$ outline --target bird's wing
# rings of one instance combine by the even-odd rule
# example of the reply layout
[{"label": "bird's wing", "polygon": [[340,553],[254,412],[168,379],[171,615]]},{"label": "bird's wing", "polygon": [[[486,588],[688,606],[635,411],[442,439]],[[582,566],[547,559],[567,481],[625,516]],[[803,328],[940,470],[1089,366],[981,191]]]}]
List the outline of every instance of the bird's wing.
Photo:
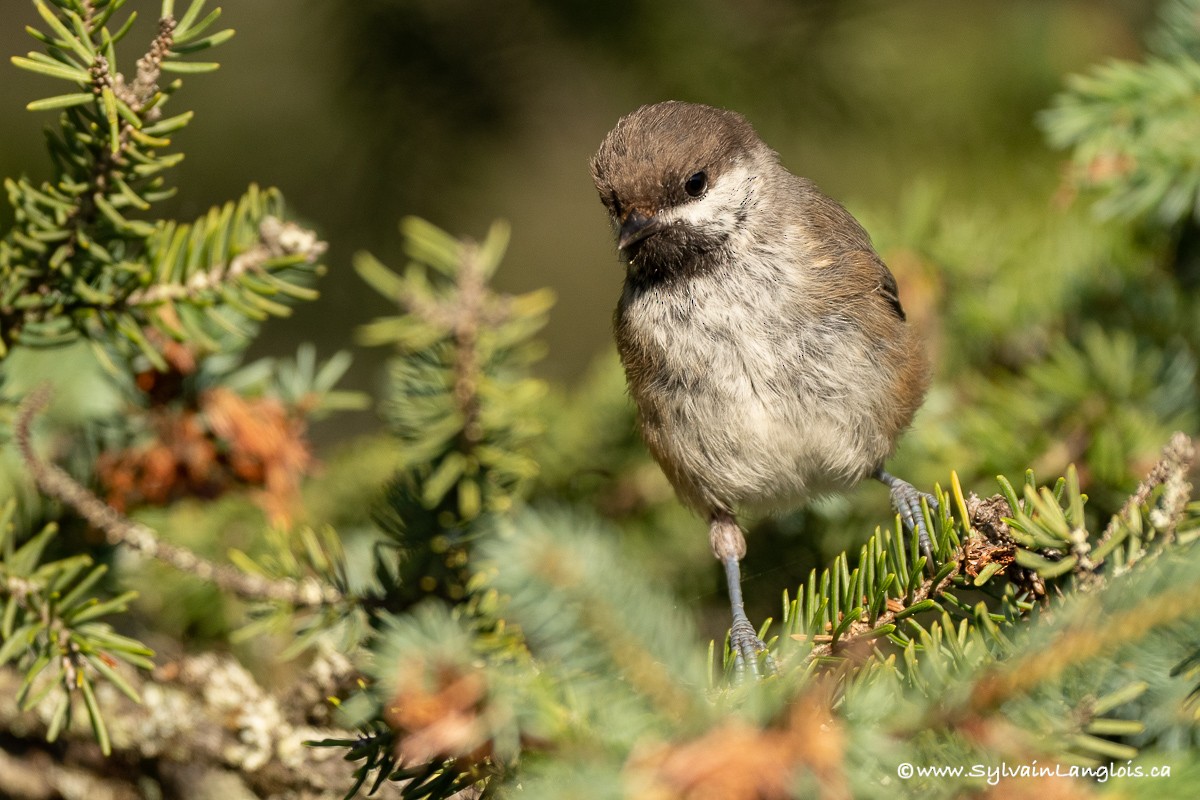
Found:
[{"label": "bird's wing", "polygon": [[875,262],[875,270],[878,275],[878,282],[874,291],[882,296],[900,320],[906,320],[906,315],[900,301],[897,283],[894,276],[876,253],[872,250],[864,255],[870,255],[871,260]]},{"label": "bird's wing", "polygon": [[801,229],[807,232],[805,245],[810,257],[815,258],[824,274],[823,287],[827,299],[836,303],[878,296],[900,322],[907,319],[900,301],[897,283],[891,272],[876,252],[866,231],[840,203],[824,194],[807,179],[797,179],[791,187],[799,201],[795,206],[800,212],[796,219]]}]

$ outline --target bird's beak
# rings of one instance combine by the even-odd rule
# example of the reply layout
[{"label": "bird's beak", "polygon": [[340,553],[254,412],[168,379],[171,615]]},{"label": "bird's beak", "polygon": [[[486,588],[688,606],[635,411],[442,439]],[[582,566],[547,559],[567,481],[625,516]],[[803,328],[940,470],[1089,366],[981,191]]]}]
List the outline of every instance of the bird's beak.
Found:
[{"label": "bird's beak", "polygon": [[662,225],[656,216],[644,214],[636,209],[631,209],[623,220],[619,233],[618,249],[624,251],[647,238],[662,229]]}]

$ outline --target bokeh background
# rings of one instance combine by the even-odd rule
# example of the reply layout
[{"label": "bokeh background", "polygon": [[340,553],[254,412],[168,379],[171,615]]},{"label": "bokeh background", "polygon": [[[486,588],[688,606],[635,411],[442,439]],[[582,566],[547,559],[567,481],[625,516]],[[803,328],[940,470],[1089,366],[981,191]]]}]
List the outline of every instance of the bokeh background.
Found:
[{"label": "bokeh background", "polygon": [[[1070,73],[1109,57],[1137,57],[1142,30],[1153,20],[1154,4],[1135,0],[975,0],[971,2],[835,0],[664,3],[648,0],[593,3],[580,0],[359,0],[349,3],[309,0],[235,0],[223,4],[223,21],[238,34],[212,54],[223,65],[217,74],[189,77],[177,103],[198,115],[176,143],[188,155],[174,178],[181,191],[164,213],[186,219],[241,193],[249,181],[281,187],[293,212],[318,229],[331,245],[321,301],[299,307],[291,319],[268,324],[256,352],[293,352],[297,340],[314,340],[323,354],[352,345],[353,328],[386,308],[349,268],[352,253],[365,248],[393,264],[400,245],[395,223],[404,214],[421,215],[452,232],[480,236],[496,216],[511,220],[514,238],[500,284],[515,291],[551,285],[560,297],[547,331],[546,375],[570,381],[609,343],[609,322],[622,274],[588,175],[587,160],[616,118],[640,104],[673,97],[725,106],[744,112],[793,171],[807,175],[865,219],[897,219],[915,186],[934,186],[960,206],[986,196],[1025,196],[1030,203],[1045,203],[1061,156],[1049,151],[1033,121]],[[46,176],[39,121],[22,106],[58,88],[53,81],[0,65],[0,175]],[[35,44],[21,29],[38,21],[31,3],[5,0],[0,48],[7,56],[23,54]],[[372,414],[337,417],[314,432],[327,445],[374,424]],[[384,353],[358,350],[350,385],[370,389]],[[126,52],[149,39],[159,0],[130,0],[142,17]],[[2,206],[0,227],[11,222],[11,208]]]},{"label": "bokeh background", "polygon": [[[1143,237],[1135,227],[1098,220],[1067,178],[1065,153],[1051,150],[1037,120],[1069,78],[1109,59],[1139,59],[1158,6],[1139,0],[909,0],[833,0],[664,3],[657,0],[504,0],[235,0],[225,3],[222,22],[238,34],[211,54],[220,71],[187,77],[173,107],[195,109],[196,120],[174,140],[187,159],[171,176],[180,193],[158,209],[164,217],[188,219],[241,194],[250,181],[281,188],[294,214],[330,244],[321,298],[265,325],[250,355],[293,354],[299,342],[313,341],[322,357],[349,348],[356,359],[345,386],[379,395],[387,352],[355,345],[355,327],[393,310],[352,271],[353,254],[366,249],[395,267],[403,263],[397,220],[416,214],[455,234],[481,236],[495,217],[512,222],[512,243],[497,285],[513,293],[550,285],[559,297],[544,335],[549,354],[537,369],[556,386],[543,467],[542,497],[591,503],[635,533],[625,545],[676,585],[713,608],[711,633],[720,636],[726,621],[718,571],[704,547],[701,525],[670,500],[670,489],[636,440],[627,407],[604,419],[629,436],[594,461],[613,480],[554,484],[553,449],[573,441],[598,447],[596,437],[563,434],[621,391],[613,366],[610,321],[622,277],[608,225],[589,178],[588,159],[618,117],[643,103],[676,98],[735,108],[747,116],[793,171],[810,177],[862,219],[898,279],[904,304],[933,356],[937,381],[891,469],[925,488],[957,469],[968,486],[990,494],[997,472],[1017,477],[1029,465],[1048,481],[1077,461],[1098,517],[1119,506],[1173,428],[1196,428],[1195,343],[1176,342],[1177,318],[1157,312],[1146,286],[1174,293],[1171,231]],[[876,486],[757,527],[747,567],[750,603],[758,616],[775,610],[779,591],[889,518],[886,492]],[[62,87],[0,63],[0,174],[48,178],[39,120],[23,106]],[[311,431],[327,458],[381,425],[373,410],[337,415]],[[35,44],[21,30],[38,19],[26,0],[3,0],[0,51],[22,55]],[[129,0],[143,15],[122,52],[132,53],[150,39],[160,0]],[[366,518],[365,503],[347,503],[327,517],[343,534]],[[373,491],[385,481],[389,468],[376,463],[340,473]],[[0,230],[12,221],[8,205],[0,207]],[[213,530],[231,529],[218,511]]]}]

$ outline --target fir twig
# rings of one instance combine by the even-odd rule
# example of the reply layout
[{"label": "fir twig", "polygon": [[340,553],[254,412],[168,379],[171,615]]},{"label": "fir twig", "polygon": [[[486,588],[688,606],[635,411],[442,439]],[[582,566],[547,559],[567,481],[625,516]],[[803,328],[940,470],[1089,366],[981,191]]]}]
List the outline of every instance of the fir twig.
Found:
[{"label": "fir twig", "polygon": [[1195,449],[1191,438],[1182,432],[1175,432],[1164,449],[1162,456],[1134,492],[1125,502],[1119,512],[1113,516],[1095,547],[1101,549],[1136,509],[1147,503],[1150,495],[1158,486],[1163,485],[1167,487],[1163,500],[1162,514],[1164,534],[1168,537],[1172,537],[1193,488],[1187,481],[1187,476],[1195,460]]},{"label": "fir twig", "polygon": [[[171,796],[282,797],[334,798],[343,796],[349,782],[348,771],[337,750],[305,747],[311,741],[334,737],[352,737],[354,732],[322,720],[330,707],[324,694],[314,704],[281,702],[280,686],[261,683],[231,656],[205,652],[161,665],[150,676],[134,671],[122,672],[142,702],[138,703],[116,692],[98,698],[113,733],[114,763],[153,763],[158,778],[191,779],[187,792],[177,789]],[[20,713],[15,703],[0,703],[0,728],[7,733],[6,749],[19,742],[22,762],[39,766],[51,790],[24,798],[69,796],[81,785],[82,796],[133,797],[136,793],[126,789],[107,795],[88,794],[95,773],[115,775],[122,769],[94,767],[73,774],[61,768],[63,757],[43,758],[44,749],[35,739],[47,729],[45,716]],[[0,668],[0,696],[11,697],[18,691],[23,679],[18,669]],[[0,751],[0,791],[15,789],[5,778],[25,774]],[[69,726],[59,735],[59,748],[88,743],[82,726]],[[293,684],[298,687],[310,683],[331,689],[316,670],[305,670]],[[193,784],[207,782],[224,793],[206,794]],[[390,788],[376,797],[399,797],[400,791]],[[210,777],[214,773],[224,777],[220,782]],[[124,778],[137,771],[127,767]]]},{"label": "fir twig", "polygon": [[[137,75],[132,86],[127,86],[121,73],[112,74],[108,59],[98,52],[89,69],[91,80],[90,92],[97,98],[102,98],[106,92],[126,103],[135,114],[140,114],[157,89],[159,66],[171,46],[175,22],[172,16],[160,18],[158,33],[145,56],[139,59]],[[125,167],[125,155],[134,126],[129,120],[121,118],[115,142],[110,146],[101,147],[95,157],[89,179],[90,189],[81,195],[79,204],[72,209],[61,227],[72,231],[68,244],[71,251],[75,251],[81,231],[90,227],[98,209],[93,196],[108,194],[117,171]],[[160,108],[147,109],[145,120],[151,121],[161,114]]]},{"label": "fir twig", "polygon": [[486,280],[479,264],[477,248],[468,244],[464,249],[461,269],[457,277],[460,304],[452,327],[455,347],[453,398],[463,418],[462,438],[467,446],[477,445],[483,438],[483,432],[479,423],[480,403],[478,396],[479,371],[480,367],[476,350],[476,343],[480,325],[487,322],[483,319],[486,296]]},{"label": "fir twig", "polygon": [[239,254],[227,263],[218,263],[205,271],[197,272],[185,284],[171,283],[160,283],[132,292],[122,304],[129,307],[150,305],[173,300],[197,300],[205,293],[234,282],[246,274],[261,271],[266,261],[287,256],[302,256],[306,263],[313,263],[325,252],[327,245],[312,231],[291,222],[285,222],[273,216],[266,216],[259,226],[259,242],[248,250]]},{"label": "fir twig", "polygon": [[928,599],[936,599],[945,593],[953,584],[953,580],[960,572],[960,565],[964,558],[964,550],[961,546],[948,561],[956,563],[952,570],[939,580],[934,581],[936,576],[926,578],[913,592],[911,602],[890,604],[886,610],[878,616],[873,624],[865,620],[852,623],[845,633],[836,640],[830,635],[819,635],[812,637],[816,643],[806,660],[809,661],[831,655],[836,651],[842,651],[864,637],[868,639],[874,638],[873,632],[887,625],[894,624],[899,613]]},{"label": "fir twig", "polygon": [[214,585],[245,600],[284,602],[301,609],[338,604],[345,598],[337,588],[310,577],[298,580],[288,578],[272,579],[239,571],[231,566],[214,563],[184,547],[163,541],[156,531],[121,515],[56,465],[41,460],[32,446],[30,430],[33,419],[49,402],[53,389],[44,384],[26,397],[18,408],[14,428],[14,438],[26,468],[44,493],[70,507],[97,529],[103,531],[110,545],[123,545]]},{"label": "fir twig", "polygon": [[[1049,645],[1031,650],[1012,660],[998,664],[980,677],[966,704],[967,709],[977,712],[996,708],[1012,697],[1029,693],[1060,678],[1063,673],[1087,661],[1144,639],[1150,633],[1193,617],[1200,602],[1200,585],[1174,587],[1170,593],[1158,593],[1140,600],[1127,608],[1104,614],[1098,600],[1090,598],[1072,610],[1083,622],[1065,625]],[[1078,612],[1080,608],[1092,609],[1096,612],[1091,616]],[[1104,625],[1094,625],[1095,618],[1104,618]]]},{"label": "fir twig", "polygon": [[454,276],[456,292],[442,301],[432,301],[414,294],[402,294],[395,298],[402,309],[432,326],[450,332],[454,346],[452,398],[463,421],[460,437],[466,450],[482,441],[483,432],[479,424],[480,402],[478,395],[481,370],[477,345],[480,328],[501,325],[509,319],[511,305],[506,297],[491,297],[488,292],[487,277],[478,247],[470,241],[463,243],[457,271]]},{"label": "fir twig", "polygon": [[[136,113],[140,114],[147,103],[152,99],[159,89],[157,82],[161,72],[161,63],[168,54],[174,41],[174,33],[177,23],[173,16],[168,15],[159,19],[159,30],[147,53],[137,61],[137,70],[133,83],[127,83],[122,75],[118,74],[114,82],[114,91],[117,97],[125,102]],[[147,112],[146,117],[147,121],[152,121],[161,115],[159,108],[155,107]],[[122,130],[123,135],[128,135],[128,130]]]}]

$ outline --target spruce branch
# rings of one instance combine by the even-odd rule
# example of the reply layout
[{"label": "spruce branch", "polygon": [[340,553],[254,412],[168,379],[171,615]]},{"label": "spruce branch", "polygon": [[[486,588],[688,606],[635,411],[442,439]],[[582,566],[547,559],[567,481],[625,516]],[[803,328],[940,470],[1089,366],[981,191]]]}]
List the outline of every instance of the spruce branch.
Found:
[{"label": "spruce branch", "polygon": [[141,697],[116,668],[120,663],[151,670],[153,651],[137,640],[116,633],[101,617],[125,613],[136,595],[135,591],[101,599],[90,591],[107,572],[106,565],[96,565],[87,554],[70,555],[53,561],[42,558],[58,529],[53,522],[18,545],[19,533],[14,523],[15,499],[0,507],[0,597],[4,610],[0,624],[0,668],[12,663],[23,675],[22,686],[13,701],[26,711],[49,698],[48,705],[53,706],[46,737],[53,742],[70,720],[72,706],[81,701],[86,707],[96,742],[105,754],[111,753],[111,739],[106,721],[95,702],[96,691],[102,686],[114,688],[136,703]]},{"label": "spruce branch", "polygon": [[[1138,642],[1151,632],[1194,617],[1200,605],[1200,584],[1193,583],[1142,599],[1128,608],[1101,616],[1098,603],[1085,605],[1093,607],[1097,613],[1086,614],[1075,608],[1073,617],[1078,623],[1063,628],[1045,649],[1040,648],[998,666],[984,675],[970,695],[969,708],[973,711],[996,708],[1014,695],[1030,693],[1038,686],[1058,679],[1063,672],[1087,661]],[[1105,624],[1098,626],[1093,624],[1102,617]]]},{"label": "spruce branch", "polygon": [[314,232],[294,223],[283,221],[268,214],[258,226],[258,241],[247,250],[238,254],[227,262],[218,262],[203,270],[197,271],[182,283],[160,283],[136,290],[128,295],[120,305],[131,307],[144,306],[179,300],[202,301],[206,295],[232,285],[248,275],[265,274],[267,263],[275,259],[295,258],[306,264],[315,264],[327,248],[327,244],[319,239]]},{"label": "spruce branch", "polygon": [[1068,80],[1067,88],[1039,118],[1052,146],[1071,150],[1072,168],[1068,177],[1070,191],[1090,190],[1098,197],[1092,209],[1102,217],[1132,220],[1149,219],[1165,229],[1188,220],[1200,221],[1200,174],[1192,144],[1197,123],[1196,97],[1200,90],[1200,33],[1195,0],[1170,0],[1162,6],[1160,27],[1150,35],[1151,55],[1141,62],[1112,61]]},{"label": "spruce branch", "polygon": [[[1194,461],[1195,451],[1190,436],[1176,431],[1165,446],[1159,459],[1111,519],[1099,537],[1093,537],[1086,527],[1083,512],[1084,497],[1080,489],[1077,471],[1072,464],[1054,492],[1044,489],[1035,492],[1028,477],[1022,501],[1009,486],[1009,513],[1022,539],[1018,561],[1050,578],[1069,570],[1076,589],[1090,590],[1127,571],[1148,555],[1162,553],[1173,541],[1176,529],[1184,517],[1192,489],[1187,477]],[[1162,490],[1155,508],[1144,515],[1142,510],[1161,486]],[[1059,507],[1060,497],[1066,505],[1065,509]]]},{"label": "spruce branch", "polygon": [[949,571],[927,578],[913,591],[907,602],[896,600],[887,604],[886,610],[877,617],[874,622],[860,621],[851,623],[837,639],[832,634],[817,634],[812,636],[796,635],[813,641],[815,645],[804,660],[809,661],[836,654],[853,653],[857,644],[876,638],[880,629],[894,627],[900,616],[914,608],[921,608],[927,605],[926,601],[942,597],[953,584],[960,571],[959,563],[965,559],[965,548],[959,548],[950,562],[953,566]]},{"label": "spruce branch", "polygon": [[1148,474],[1109,522],[1096,545],[1097,549],[1104,548],[1134,511],[1147,503],[1153,491],[1160,486],[1165,486],[1161,507],[1152,512],[1152,521],[1169,540],[1173,536],[1184,513],[1193,488],[1187,479],[1195,460],[1195,447],[1190,437],[1182,432],[1175,432],[1163,450],[1162,455]]},{"label": "spruce branch", "polygon": [[[929,647],[956,620],[980,632],[1000,650],[1018,619],[1047,597],[1047,583],[1056,585],[1059,594],[1098,591],[1149,554],[1167,553],[1192,493],[1187,477],[1195,452],[1187,435],[1174,434],[1162,455],[1099,539],[1089,532],[1083,513],[1084,497],[1074,465],[1052,490],[1035,488],[1032,473],[1027,473],[1023,499],[1006,479],[999,478],[1004,493],[984,501],[973,494],[965,500],[956,475],[951,478],[959,519],[951,519],[944,496],[943,513],[934,522],[939,570],[932,578],[915,569],[899,530],[879,531],[862,550],[856,565],[844,552],[820,575],[814,570],[793,601],[784,600],[784,639],[802,643],[798,665],[836,658],[858,661],[869,651],[860,646],[883,636],[903,647]],[[1000,602],[998,610],[964,602],[961,591],[980,589]],[[1164,487],[1157,504],[1147,515],[1143,510],[1157,488]],[[942,614],[925,624],[917,615],[935,610]]]},{"label": "spruce branch", "polygon": [[243,572],[231,566],[214,563],[184,547],[164,541],[153,529],[124,517],[55,464],[42,461],[32,446],[30,430],[34,418],[49,402],[53,391],[44,384],[24,399],[18,409],[14,424],[14,438],[25,467],[44,493],[68,506],[105,535],[110,544],[124,546],[212,584],[245,600],[252,601],[283,602],[298,608],[310,608],[337,605],[346,599],[340,590],[311,576],[298,580],[287,578],[273,579]]},{"label": "spruce branch", "polygon": [[[177,22],[171,14],[160,18],[158,32],[146,54],[137,61],[137,69],[133,83],[127,83],[123,75],[118,74],[114,82],[114,90],[117,96],[139,115],[159,90],[158,84],[163,60],[169,53],[174,42],[174,33]],[[145,116],[146,121],[153,121],[161,117],[161,109],[157,106],[148,110]]]},{"label": "spruce branch", "polygon": [[495,292],[487,283],[499,265],[508,240],[508,225],[495,223],[482,243],[457,240],[425,221],[410,217],[401,223],[410,264],[399,276],[367,253],[357,254],[354,266],[365,281],[398,305],[401,314],[375,320],[358,330],[362,343],[392,345],[398,353],[388,366],[391,385],[384,413],[406,452],[406,467],[413,470],[396,492],[418,492],[415,504],[425,511],[448,511],[468,522],[488,510],[506,510],[537,470],[529,454],[530,444],[541,428],[532,405],[544,392],[544,384],[529,375],[528,365],[541,355],[533,336],[542,326],[553,296],[545,290],[512,297]]},{"label": "spruce branch", "polygon": [[[136,78],[131,86],[127,86],[122,73],[112,74],[108,57],[97,51],[89,70],[90,90],[98,104],[106,109],[109,125],[115,132],[107,146],[92,149],[93,159],[87,189],[79,194],[78,201],[61,226],[72,231],[64,246],[69,257],[78,251],[81,237],[94,225],[101,205],[96,196],[107,196],[128,168],[126,152],[130,146],[133,131],[142,124],[142,112],[157,90],[157,79],[162,59],[169,51],[175,26],[174,17],[166,16],[159,20],[159,31],[146,54],[139,60]],[[118,114],[117,100],[126,104],[133,115],[140,117],[137,125],[125,116]],[[161,115],[161,108],[156,106],[145,111],[144,122],[151,122]]]},{"label": "spruce branch", "polygon": [[[453,343],[451,396],[462,421],[460,436],[464,450],[482,442],[484,432],[479,424],[480,402],[479,394],[483,365],[478,340],[481,329],[499,327],[511,322],[514,311],[511,297],[491,294],[486,281],[505,245],[492,243],[490,247],[492,264],[477,244],[468,240],[459,243],[456,264],[452,274],[453,288],[442,297],[430,297],[418,291],[397,291],[393,298],[402,310],[434,329],[448,334]],[[496,225],[489,238],[507,241],[507,226]],[[431,235],[414,222],[409,222],[410,236]]]},{"label": "spruce branch", "polygon": [[0,241],[0,358],[10,343],[50,346],[83,337],[95,340],[111,337],[123,352],[139,352],[160,369],[164,358],[148,341],[147,326],[173,340],[195,342],[205,351],[218,350],[231,335],[246,339],[255,322],[291,311],[281,299],[313,299],[317,294],[305,283],[308,275],[322,271],[316,260],[325,248],[314,235],[280,219],[284,213],[278,192],[251,187],[240,201],[215,208],[192,224],[146,217],[155,203],[175,193],[166,183],[166,172],[184,158],[181,152],[168,152],[172,135],[191,122],[191,111],[163,120],[162,107],[181,85],[180,81],[163,82],[163,74],[211,72],[218,64],[182,60],[182,56],[223,43],[233,35],[232,29],[196,38],[220,16],[220,8],[199,19],[205,0],[195,0],[177,21],[170,2],[165,3],[156,34],[130,77],[117,71],[115,48],[133,17],[114,34],[105,25],[122,2],[93,7],[78,2],[33,1],[50,32],[30,31],[48,50],[13,60],[18,67],[72,83],[77,91],[29,103],[29,110],[60,110],[58,128],[50,130],[50,154],[55,166],[55,179],[36,186],[25,179],[4,182],[17,224]]},{"label": "spruce branch", "polygon": [[[33,764],[44,754],[57,763],[63,760],[77,764],[77,772],[46,769],[47,782],[65,796],[72,796],[70,777],[77,781],[88,775],[107,776],[108,785],[124,787],[130,797],[142,797],[129,783],[153,775],[177,797],[197,797],[197,782],[221,786],[213,777],[224,772],[226,792],[234,786],[234,797],[342,799],[350,779],[339,751],[307,747],[308,742],[331,737],[354,737],[354,732],[327,722],[330,693],[343,687],[327,682],[322,659],[299,675],[294,686],[309,702],[292,703],[288,687],[265,686],[229,655],[204,653],[161,664],[152,674],[126,673],[126,678],[142,700],[139,705],[123,695],[98,686],[97,701],[111,727],[115,764],[134,762],[142,767],[122,777],[120,767],[96,765],[88,740],[72,726],[64,731],[56,745],[57,756],[37,739],[45,736],[53,710],[47,701],[36,705],[32,714],[21,710],[14,701],[23,677],[14,669],[0,669],[0,728],[7,732],[0,750],[0,776],[14,773],[15,765],[4,757],[5,750]],[[399,787],[385,787],[378,797],[400,797]]]}]

